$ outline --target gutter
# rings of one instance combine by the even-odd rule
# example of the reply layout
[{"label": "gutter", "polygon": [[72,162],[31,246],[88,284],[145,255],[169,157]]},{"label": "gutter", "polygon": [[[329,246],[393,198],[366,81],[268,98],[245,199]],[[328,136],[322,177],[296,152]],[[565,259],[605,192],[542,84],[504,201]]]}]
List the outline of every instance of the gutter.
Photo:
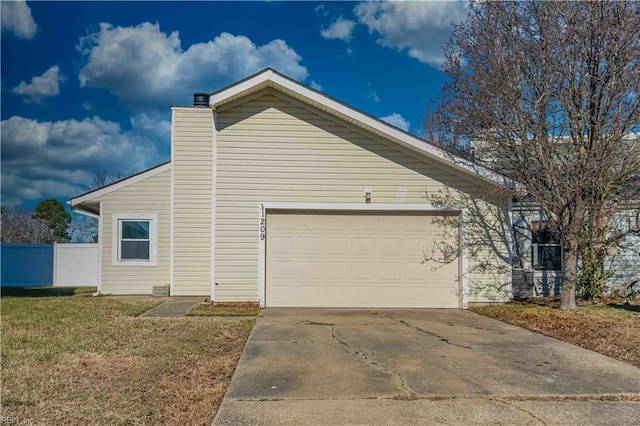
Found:
[{"label": "gutter", "polygon": [[93,213],[83,210],[75,208],[72,208],[72,211],[75,213],[89,217],[96,219],[99,219],[99,215],[94,213]]}]

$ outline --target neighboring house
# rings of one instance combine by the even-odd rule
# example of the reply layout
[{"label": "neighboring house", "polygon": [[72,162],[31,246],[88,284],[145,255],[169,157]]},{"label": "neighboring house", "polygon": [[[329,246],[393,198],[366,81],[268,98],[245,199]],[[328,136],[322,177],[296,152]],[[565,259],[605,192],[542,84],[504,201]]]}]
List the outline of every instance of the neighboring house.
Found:
[{"label": "neighboring house", "polygon": [[[171,161],[69,200],[74,209],[99,218],[100,292],[104,294],[151,294],[154,287],[166,285],[173,296],[205,295],[216,301],[259,301],[261,306],[340,307],[466,307],[472,303],[505,302],[511,297],[511,272],[510,197],[485,195],[504,184],[504,179],[428,144],[418,138],[273,71],[268,69],[212,94],[195,94],[193,107],[172,107]],[[430,204],[431,195],[443,193],[462,202]]]},{"label": "neighboring house", "polygon": [[556,238],[552,228],[548,227],[545,215],[535,203],[516,200],[513,204],[514,255],[513,264],[513,294],[517,297],[530,297],[556,295],[560,294],[561,285],[563,274],[563,251],[561,242]]},{"label": "neighboring house", "polygon": [[[513,295],[519,297],[531,297],[555,295],[560,294],[563,274],[563,252],[562,243],[555,236],[553,230],[547,224],[545,215],[535,203],[518,200],[513,202],[514,255],[513,264]],[[609,250],[604,266],[611,274],[604,291],[613,290],[624,284],[629,284],[640,279],[640,236],[635,232],[628,232],[629,228],[637,230],[638,214],[637,207],[622,210],[614,215],[610,225],[613,232],[626,236],[619,242],[619,247]]]},{"label": "neighboring house", "polygon": [[[544,213],[538,204],[529,199],[515,197],[512,202],[513,251],[512,268],[512,276],[513,296],[518,297],[532,297],[556,295],[560,294],[563,276],[563,246],[549,225]],[[605,268],[611,275],[604,290],[606,292],[640,281],[640,235],[637,231],[640,224],[639,204],[634,195],[640,193],[640,177],[636,176],[629,180],[629,192],[624,196],[636,201],[624,206],[619,206],[619,210],[614,214],[609,225],[610,235],[626,235],[618,243],[618,247],[610,249],[605,260]],[[491,156],[491,145],[482,140],[476,139],[470,143],[471,152],[475,154],[481,153],[481,163],[496,170],[500,168],[499,162]],[[629,143],[629,148],[638,152],[637,143],[639,133],[629,133],[621,141]]]}]

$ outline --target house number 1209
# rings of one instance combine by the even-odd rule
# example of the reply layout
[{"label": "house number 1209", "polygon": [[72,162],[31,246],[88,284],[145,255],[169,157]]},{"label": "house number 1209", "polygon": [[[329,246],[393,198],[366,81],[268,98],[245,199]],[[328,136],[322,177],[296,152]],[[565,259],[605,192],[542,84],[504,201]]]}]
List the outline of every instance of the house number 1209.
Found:
[{"label": "house number 1209", "polygon": [[260,222],[259,227],[259,236],[261,241],[265,240],[266,230],[265,224],[266,225],[264,206],[262,204],[261,206]]}]

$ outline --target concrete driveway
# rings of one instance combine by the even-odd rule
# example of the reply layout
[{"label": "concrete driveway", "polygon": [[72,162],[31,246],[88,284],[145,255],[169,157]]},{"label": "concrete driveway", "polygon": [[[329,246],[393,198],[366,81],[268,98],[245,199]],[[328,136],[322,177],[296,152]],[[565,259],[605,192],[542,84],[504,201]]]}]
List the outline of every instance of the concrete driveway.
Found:
[{"label": "concrete driveway", "polygon": [[534,424],[640,424],[640,369],[584,349],[462,310],[391,310],[279,309],[271,308],[262,311],[253,330],[214,424]]}]

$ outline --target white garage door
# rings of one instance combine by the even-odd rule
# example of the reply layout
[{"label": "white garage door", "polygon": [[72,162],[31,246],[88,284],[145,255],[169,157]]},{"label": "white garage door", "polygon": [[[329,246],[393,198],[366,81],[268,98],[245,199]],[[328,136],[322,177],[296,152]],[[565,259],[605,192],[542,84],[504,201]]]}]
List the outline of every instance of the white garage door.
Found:
[{"label": "white garage door", "polygon": [[459,249],[457,228],[441,213],[372,213],[281,212],[267,214],[266,271],[266,305],[272,307],[391,307],[414,308],[456,308],[460,307]]}]

